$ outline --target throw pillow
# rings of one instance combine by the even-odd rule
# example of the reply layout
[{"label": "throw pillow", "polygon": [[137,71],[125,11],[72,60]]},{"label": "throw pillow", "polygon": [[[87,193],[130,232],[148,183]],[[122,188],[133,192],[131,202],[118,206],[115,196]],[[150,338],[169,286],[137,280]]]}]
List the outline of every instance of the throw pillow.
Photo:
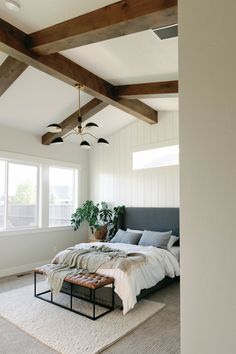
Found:
[{"label": "throw pillow", "polygon": [[113,243],[119,243],[132,244],[136,245],[138,244],[141,237],[141,234],[132,232],[130,232],[119,229],[115,235],[111,240],[110,242]]},{"label": "throw pillow", "polygon": [[139,245],[146,246],[152,246],[160,248],[166,249],[172,233],[172,231],[164,232],[150,231],[144,230],[144,231],[141,238],[139,242]]}]

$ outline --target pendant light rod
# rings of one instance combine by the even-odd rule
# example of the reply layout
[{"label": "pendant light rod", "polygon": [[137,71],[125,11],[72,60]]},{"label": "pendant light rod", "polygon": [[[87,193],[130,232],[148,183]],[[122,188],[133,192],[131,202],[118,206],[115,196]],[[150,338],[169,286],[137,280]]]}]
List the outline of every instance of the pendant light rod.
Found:
[{"label": "pendant light rod", "polygon": [[81,134],[83,129],[82,126],[81,108],[81,97],[80,92],[81,86],[82,85],[78,84],[76,86],[78,89],[78,130],[79,134]]},{"label": "pendant light rod", "polygon": [[78,101],[79,113],[79,117],[81,117],[81,104],[80,89],[80,84],[78,84]]}]

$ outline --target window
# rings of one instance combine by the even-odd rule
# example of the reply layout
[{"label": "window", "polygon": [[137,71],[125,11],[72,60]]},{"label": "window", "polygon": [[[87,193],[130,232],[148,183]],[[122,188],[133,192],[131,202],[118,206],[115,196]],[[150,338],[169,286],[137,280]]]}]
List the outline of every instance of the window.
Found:
[{"label": "window", "polygon": [[4,228],[5,222],[5,162],[0,160],[0,230]]},{"label": "window", "polygon": [[35,227],[38,223],[37,213],[38,214],[37,196],[38,176],[38,166],[25,165],[17,163],[13,163],[9,162],[8,165],[8,192],[7,215],[7,227],[10,228]]},{"label": "window", "polygon": [[78,198],[78,190],[79,172],[76,167],[69,167],[72,165],[61,166],[48,160],[38,158],[38,163],[35,163],[33,158],[24,156],[21,161],[21,155],[0,152],[0,232],[26,230],[53,227],[57,227],[70,226],[70,222],[71,216],[77,206]]},{"label": "window", "polygon": [[152,168],[177,165],[179,164],[179,146],[177,145],[171,145],[173,146],[169,146],[158,148],[135,152],[133,154],[133,169],[135,170]]},{"label": "window", "polygon": [[19,229],[36,227],[38,224],[38,166],[22,164],[17,162],[17,163],[6,160],[6,161],[1,160],[0,165],[0,229]]},{"label": "window", "polygon": [[63,168],[55,167],[50,167],[49,170],[49,227],[56,226],[70,225],[70,219],[75,207],[75,175],[76,173],[74,169]]}]

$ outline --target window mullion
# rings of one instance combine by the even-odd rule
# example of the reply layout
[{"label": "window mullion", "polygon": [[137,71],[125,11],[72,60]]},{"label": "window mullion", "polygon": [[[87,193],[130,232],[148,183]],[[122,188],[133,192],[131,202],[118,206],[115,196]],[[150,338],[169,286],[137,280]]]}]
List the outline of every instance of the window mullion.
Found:
[{"label": "window mullion", "polygon": [[74,184],[73,199],[74,197],[73,204],[73,209],[74,211],[77,207],[78,209],[78,193],[79,177],[78,170],[74,170]]},{"label": "window mullion", "polygon": [[41,212],[42,208],[41,201],[41,166],[38,166],[37,169],[37,187],[36,194],[37,192],[36,199],[36,213],[37,223],[37,227],[41,227]]},{"label": "window mullion", "polygon": [[41,225],[43,228],[47,228],[49,225],[49,166],[45,165],[43,165],[41,171]]},{"label": "window mullion", "polygon": [[4,228],[6,231],[8,224],[7,226],[8,222],[7,224],[8,216],[8,162],[6,159],[5,164],[5,186],[4,190],[5,188],[4,199]]}]

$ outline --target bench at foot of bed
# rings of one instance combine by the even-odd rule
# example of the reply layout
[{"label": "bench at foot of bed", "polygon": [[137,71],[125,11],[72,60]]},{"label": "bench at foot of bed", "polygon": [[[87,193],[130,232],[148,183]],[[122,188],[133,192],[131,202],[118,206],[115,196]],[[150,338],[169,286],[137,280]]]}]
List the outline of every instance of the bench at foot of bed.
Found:
[{"label": "bench at foot of bed", "polygon": [[[39,267],[34,270],[34,296],[48,302],[68,310],[86,317],[90,319],[95,320],[114,310],[114,279],[111,277],[107,277],[96,273],[92,273],[82,274],[80,273],[68,276],[63,281],[69,285],[70,292],[60,291],[70,297],[70,303],[69,307],[63,305],[54,301],[53,293],[50,289],[39,293],[37,293],[37,274],[45,276],[46,274],[45,270],[45,266]],[[102,288],[107,285],[111,285],[111,301],[109,306],[96,302],[96,290]],[[83,300],[92,304],[92,316],[73,308],[73,297]],[[90,295],[88,300],[84,298],[73,294],[73,285],[89,289]],[[96,316],[96,305],[103,308],[108,310]],[[50,292],[50,300],[42,296]]]}]

